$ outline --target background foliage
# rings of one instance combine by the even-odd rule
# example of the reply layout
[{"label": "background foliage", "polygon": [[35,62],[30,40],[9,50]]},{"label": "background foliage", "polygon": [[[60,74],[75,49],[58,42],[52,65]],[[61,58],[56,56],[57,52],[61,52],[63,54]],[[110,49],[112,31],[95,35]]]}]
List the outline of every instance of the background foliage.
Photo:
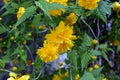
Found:
[{"label": "background foliage", "polygon": [[[120,80],[120,53],[119,55],[120,49],[120,23],[119,12],[117,12],[113,10],[113,6],[115,1],[111,0],[100,0],[100,1],[97,8],[92,10],[87,10],[82,7],[78,6],[77,5],[77,0],[69,0],[67,6],[61,5],[63,4],[53,3],[48,3],[47,1],[43,0],[11,0],[6,3],[6,4],[1,1],[0,2],[0,8],[1,6],[0,13],[0,80],[5,80],[9,77],[8,73],[11,72],[15,72],[15,73],[24,75],[25,74],[29,74],[30,76],[30,80],[52,80],[55,75],[67,75],[64,73],[68,72],[68,76],[63,77],[61,80],[116,80]],[[63,54],[67,54],[67,59],[65,59],[59,66],[59,60],[48,63],[44,63],[38,56],[36,52],[38,48],[43,46],[44,38],[45,40],[45,35],[50,32],[50,29],[54,29],[58,25],[60,21],[65,21],[66,17],[72,12],[74,12],[77,16],[77,20],[75,24],[73,25],[74,27],[75,34],[77,38],[74,42],[74,47],[69,51]],[[66,11],[60,16],[56,17],[52,16],[49,14],[49,10],[53,10],[56,9],[63,9]],[[16,16],[18,10],[21,6],[25,8],[25,12],[19,20],[18,20]],[[57,65],[56,68],[55,68],[51,65]],[[75,79],[77,74],[78,76],[79,79]],[[43,25],[47,26],[43,28],[42,27]],[[62,64],[65,63],[65,65]]]}]

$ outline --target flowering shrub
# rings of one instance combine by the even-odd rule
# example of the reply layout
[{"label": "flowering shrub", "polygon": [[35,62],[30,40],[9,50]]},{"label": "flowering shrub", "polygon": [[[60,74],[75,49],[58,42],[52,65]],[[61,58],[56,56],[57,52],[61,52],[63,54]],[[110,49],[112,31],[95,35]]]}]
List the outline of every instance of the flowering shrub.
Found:
[{"label": "flowering shrub", "polygon": [[119,73],[120,75],[120,53],[119,55],[120,49],[120,23],[119,25],[120,19],[120,4],[118,1],[106,0],[0,0],[0,80],[120,80]]}]

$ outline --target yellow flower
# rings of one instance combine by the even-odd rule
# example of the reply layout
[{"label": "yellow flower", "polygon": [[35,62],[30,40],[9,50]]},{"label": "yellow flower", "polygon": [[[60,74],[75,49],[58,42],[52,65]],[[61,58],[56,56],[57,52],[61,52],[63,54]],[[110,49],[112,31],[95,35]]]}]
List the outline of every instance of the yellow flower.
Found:
[{"label": "yellow flower", "polygon": [[113,9],[114,11],[118,11],[119,13],[120,9],[120,5],[119,2],[114,2],[113,5]]},{"label": "yellow flower", "polygon": [[[54,10],[49,10],[50,15],[54,16],[55,17],[61,16],[64,11],[64,9],[58,9]],[[65,5],[63,6],[67,6],[67,4],[68,0],[46,0],[50,3],[51,3],[55,2],[61,4]]]},{"label": "yellow flower", "polygon": [[74,80],[79,80],[80,76],[78,73],[77,75],[76,75]]},{"label": "yellow flower", "polygon": [[42,30],[46,28],[46,25],[41,25],[43,26],[39,26],[39,29],[43,29]]},{"label": "yellow flower", "polygon": [[102,80],[109,80],[107,78],[103,78]]},{"label": "yellow flower", "polygon": [[72,40],[75,40],[76,38],[77,37],[73,35],[73,26],[70,26],[66,25],[65,27],[65,23],[61,21],[58,26],[57,26],[55,30],[51,30],[51,33],[46,35],[47,36],[45,36],[47,41],[51,43],[56,45],[57,47],[58,45],[58,52],[61,53],[62,53],[71,49],[74,45]]},{"label": "yellow flower", "polygon": [[64,75],[65,77],[69,77],[69,72],[65,72]]},{"label": "yellow flower", "polygon": [[54,75],[52,80],[62,80],[60,76],[56,74]]},{"label": "yellow flower", "polygon": [[27,44],[27,40],[24,40],[23,43],[25,46]]},{"label": "yellow flower", "polygon": [[15,39],[14,35],[13,37],[12,35],[10,38],[11,41]]},{"label": "yellow flower", "polygon": [[32,36],[32,33],[30,32],[29,31],[28,36]]},{"label": "yellow flower", "polygon": [[17,69],[17,67],[15,66],[11,68],[13,69],[11,70],[16,71]]},{"label": "yellow flower", "polygon": [[17,13],[17,19],[19,20],[21,18],[25,11],[25,8],[24,7],[20,7]]},{"label": "yellow flower", "polygon": [[98,59],[97,58],[97,56],[94,56],[94,55],[90,57],[94,60]]},{"label": "yellow flower", "polygon": [[46,0],[46,1],[51,3],[55,2],[60,4],[67,5],[68,0]]},{"label": "yellow flower", "polygon": [[84,7],[86,9],[90,10],[94,9],[98,7],[98,2],[101,0],[78,0],[78,6]]},{"label": "yellow flower", "polygon": [[120,44],[119,40],[114,40],[113,44],[114,46],[118,46]]},{"label": "yellow flower", "polygon": [[100,68],[99,67],[99,65],[95,64],[94,67],[96,69]]},{"label": "yellow flower", "polygon": [[95,45],[99,42],[95,39],[93,39],[92,42],[93,45]]},{"label": "yellow flower", "polygon": [[63,9],[59,9],[55,10],[49,10],[49,14],[52,16],[56,17],[61,16],[64,11]]},{"label": "yellow flower", "polygon": [[89,67],[88,69],[91,73],[93,71],[93,67]]},{"label": "yellow flower", "polygon": [[12,73],[9,73],[10,78],[6,79],[9,80],[27,80],[31,77],[29,75],[25,75],[21,76],[22,77],[17,76],[17,74],[10,72]]},{"label": "yellow flower", "polygon": [[42,61],[48,63],[46,62],[51,62],[57,59],[58,57],[58,49],[57,51],[58,47],[53,44],[48,43],[50,42],[44,41],[44,46],[36,51],[38,52],[37,53]]},{"label": "yellow flower", "polygon": [[69,16],[68,15],[65,21],[66,24],[71,25],[75,24],[77,19],[76,20],[77,17],[75,13],[70,13]]},{"label": "yellow flower", "polygon": [[0,22],[2,20],[1,16],[0,18]]}]

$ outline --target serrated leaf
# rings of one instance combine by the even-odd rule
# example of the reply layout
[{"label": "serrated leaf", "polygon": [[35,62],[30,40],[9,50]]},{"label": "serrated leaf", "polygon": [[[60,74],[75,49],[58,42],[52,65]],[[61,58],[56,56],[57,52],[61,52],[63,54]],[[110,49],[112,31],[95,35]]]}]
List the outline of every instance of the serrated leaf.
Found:
[{"label": "serrated leaf", "polygon": [[105,44],[100,44],[99,49],[100,47],[100,50],[106,51],[108,46],[106,42]]},{"label": "serrated leaf", "polygon": [[101,52],[97,50],[91,50],[91,54],[94,55],[101,55]]},{"label": "serrated leaf", "polygon": [[0,34],[4,33],[4,32],[8,31],[8,29],[4,27],[0,27]]},{"label": "serrated leaf", "polygon": [[101,55],[105,60],[109,61],[107,54],[103,51],[101,51],[102,55]]},{"label": "serrated leaf", "polygon": [[99,9],[97,8],[95,11],[95,15],[99,18],[106,23],[107,23],[107,19],[106,14]]},{"label": "serrated leaf", "polygon": [[5,62],[4,64],[3,60],[0,59],[0,65],[3,69],[5,66]]},{"label": "serrated leaf", "polygon": [[12,2],[11,5],[14,9],[18,9],[18,4]]},{"label": "serrated leaf", "polygon": [[82,80],[96,80],[92,73],[88,72],[83,73],[85,74],[79,79]]},{"label": "serrated leaf", "polygon": [[59,9],[63,9],[67,7],[61,4],[55,3],[56,2],[49,4],[48,5],[48,10],[52,10]]},{"label": "serrated leaf", "polygon": [[85,53],[81,56],[81,64],[82,70],[86,67],[88,63],[91,58],[92,55],[90,55],[92,54],[87,52]]},{"label": "serrated leaf", "polygon": [[105,14],[109,14],[110,16],[111,12],[111,8],[108,2],[106,1],[101,0],[99,3],[98,9],[99,7],[100,11],[104,12]]},{"label": "serrated leaf", "polygon": [[86,33],[83,38],[83,45],[90,46],[92,45],[92,38],[90,38]]},{"label": "serrated leaf", "polygon": [[103,68],[104,67],[101,67],[97,69],[94,69],[92,72],[94,76],[99,76]]},{"label": "serrated leaf", "polygon": [[85,12],[84,8],[73,6],[69,8],[72,10],[74,10],[72,11],[76,13],[76,15],[81,16],[82,15],[83,16]]},{"label": "serrated leaf", "polygon": [[68,53],[68,57],[72,62],[74,64],[76,71],[77,69],[77,55],[75,51],[71,51],[73,52]]},{"label": "serrated leaf", "polygon": [[51,19],[52,19],[48,11],[48,7],[49,9],[48,4],[45,0],[40,0],[35,2],[36,6],[37,6],[41,9],[42,9],[45,14]]}]

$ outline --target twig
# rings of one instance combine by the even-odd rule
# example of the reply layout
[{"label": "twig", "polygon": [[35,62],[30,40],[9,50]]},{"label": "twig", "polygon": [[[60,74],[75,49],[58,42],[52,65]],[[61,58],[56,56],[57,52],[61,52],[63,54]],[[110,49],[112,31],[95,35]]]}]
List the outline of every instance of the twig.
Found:
[{"label": "twig", "polygon": [[72,78],[72,68],[70,63],[70,80],[74,80]]},{"label": "twig", "polygon": [[[27,45],[25,45],[25,46],[27,50],[30,55],[32,62],[34,63],[34,59],[31,51]],[[32,68],[34,75],[34,80],[35,78],[35,69],[33,64],[33,68]]]},{"label": "twig", "polygon": [[100,35],[100,30],[99,21],[98,19],[97,24],[98,33],[97,36],[97,41]]},{"label": "twig", "polygon": [[[1,68],[0,71],[8,72],[8,73],[13,72],[8,70],[4,69]],[[14,73],[14,72],[13,73]]]},{"label": "twig", "polygon": [[84,19],[80,18],[84,24],[87,24],[85,25],[89,28],[95,39],[97,39],[97,38],[94,32],[89,24],[87,23],[86,22]]}]

